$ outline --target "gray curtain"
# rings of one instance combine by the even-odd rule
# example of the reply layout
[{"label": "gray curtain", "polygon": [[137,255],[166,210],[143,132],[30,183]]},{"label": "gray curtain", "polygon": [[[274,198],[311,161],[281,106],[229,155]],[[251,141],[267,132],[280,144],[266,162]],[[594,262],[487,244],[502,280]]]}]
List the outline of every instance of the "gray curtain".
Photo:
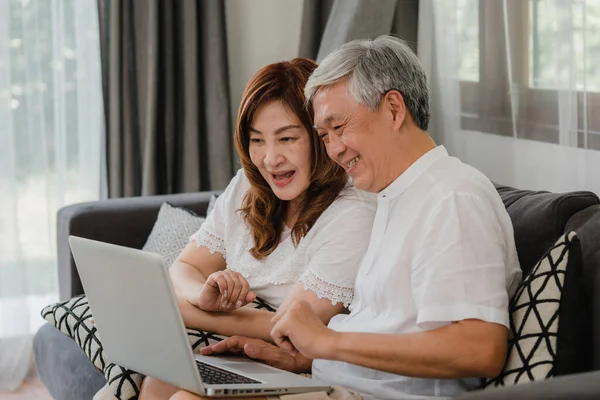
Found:
[{"label": "gray curtain", "polygon": [[336,0],[332,1],[310,0],[305,0],[300,46],[300,55],[320,61],[329,53],[350,40],[368,38],[374,38],[383,34],[393,34],[402,38],[410,43],[416,52],[418,19],[418,10],[419,0]]},{"label": "gray curtain", "polygon": [[224,2],[217,0],[98,0],[100,24],[103,87],[105,105],[107,182],[109,197],[119,197],[187,192],[225,188],[233,174],[232,135],[230,116]]}]

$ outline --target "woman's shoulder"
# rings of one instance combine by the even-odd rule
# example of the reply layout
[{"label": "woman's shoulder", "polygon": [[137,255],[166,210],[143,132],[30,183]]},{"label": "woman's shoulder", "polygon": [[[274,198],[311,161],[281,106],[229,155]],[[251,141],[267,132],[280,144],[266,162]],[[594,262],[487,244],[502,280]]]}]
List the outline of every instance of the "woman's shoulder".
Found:
[{"label": "woman's shoulder", "polygon": [[250,187],[250,183],[245,174],[243,169],[239,169],[233,177],[224,191],[217,198],[217,202],[215,206],[215,210],[219,210],[220,214],[228,221],[239,219],[238,211],[241,209],[244,199],[244,198]]},{"label": "woman's shoulder", "polygon": [[238,190],[245,192],[250,188],[250,183],[247,177],[243,168],[240,168],[236,173],[231,182]]},{"label": "woman's shoulder", "polygon": [[362,209],[369,211],[375,212],[377,205],[377,197],[375,194],[356,189],[349,183],[339,194],[335,201],[332,203],[331,208],[332,212],[339,212],[343,213],[350,209]]},{"label": "woman's shoulder", "polygon": [[239,207],[240,206],[244,196],[250,187],[250,182],[246,176],[243,167],[236,172],[222,195],[224,196],[228,203],[235,207]]},{"label": "woman's shoulder", "polygon": [[377,198],[373,194],[356,189],[349,184],[341,191],[336,199],[332,203],[323,213],[320,219],[322,224],[327,224],[341,219],[348,218],[365,222],[367,224],[372,223],[376,210],[377,204]]}]

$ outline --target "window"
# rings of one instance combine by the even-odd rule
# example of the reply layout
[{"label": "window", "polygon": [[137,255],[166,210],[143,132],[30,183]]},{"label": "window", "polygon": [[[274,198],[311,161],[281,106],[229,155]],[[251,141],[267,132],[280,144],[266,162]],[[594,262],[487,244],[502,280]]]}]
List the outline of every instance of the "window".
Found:
[{"label": "window", "polygon": [[[529,1],[529,39],[531,51],[529,55],[529,81],[530,87],[543,89],[558,89],[569,88],[572,83],[579,91],[600,92],[600,2],[594,1],[575,0],[571,2],[571,7],[567,9],[560,9],[548,1],[533,0]],[[572,62],[565,65],[564,60],[569,60]]]},{"label": "window", "polygon": [[549,0],[507,0],[499,1],[477,0],[457,0],[458,39],[460,46],[461,112],[462,129],[478,131],[592,149],[600,150],[600,113],[591,112],[600,105],[600,2],[588,0],[561,2]]},{"label": "window", "polygon": [[57,297],[56,239],[56,210],[67,204],[98,199],[104,184],[102,180],[102,153],[104,134],[100,65],[97,0],[0,0],[0,239],[0,337],[27,334],[44,321],[38,317],[41,307]]},{"label": "window", "polygon": [[457,17],[457,25],[458,29],[460,52],[460,66],[459,75],[461,80],[479,82],[479,47],[478,43],[479,37],[479,27],[478,0],[458,0]]}]

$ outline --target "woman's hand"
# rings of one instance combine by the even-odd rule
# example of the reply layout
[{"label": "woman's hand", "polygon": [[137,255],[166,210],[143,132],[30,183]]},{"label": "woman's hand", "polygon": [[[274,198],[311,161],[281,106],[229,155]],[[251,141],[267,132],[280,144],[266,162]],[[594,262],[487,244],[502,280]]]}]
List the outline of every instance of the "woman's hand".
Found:
[{"label": "woman's hand", "polygon": [[225,312],[234,310],[244,306],[252,302],[256,296],[254,292],[250,291],[249,285],[247,281],[241,274],[227,269],[215,272],[209,275],[199,294],[194,297],[193,305],[205,311],[213,311]]}]

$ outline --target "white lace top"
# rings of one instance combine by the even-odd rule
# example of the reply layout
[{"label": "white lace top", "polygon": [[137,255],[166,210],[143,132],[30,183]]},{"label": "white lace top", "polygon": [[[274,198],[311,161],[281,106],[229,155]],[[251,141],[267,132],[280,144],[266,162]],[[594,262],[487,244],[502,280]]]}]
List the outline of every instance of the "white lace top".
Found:
[{"label": "white lace top", "polygon": [[319,218],[296,248],[293,243],[290,229],[286,227],[282,233],[281,242],[271,254],[262,260],[256,259],[248,252],[254,245],[252,236],[239,211],[246,193],[251,185],[241,169],[232,180],[223,194],[218,197],[214,209],[207,217],[201,228],[189,239],[199,246],[207,247],[212,253],[218,252],[224,255],[228,268],[242,274],[248,281],[252,290],[261,298],[274,307],[279,307],[296,282],[302,281],[305,288],[312,291],[320,298],[327,298],[334,304],[341,302],[347,307],[353,298],[353,287],[359,264],[368,245],[375,212],[376,200],[374,196],[362,193],[350,186],[343,190],[340,195]]}]

